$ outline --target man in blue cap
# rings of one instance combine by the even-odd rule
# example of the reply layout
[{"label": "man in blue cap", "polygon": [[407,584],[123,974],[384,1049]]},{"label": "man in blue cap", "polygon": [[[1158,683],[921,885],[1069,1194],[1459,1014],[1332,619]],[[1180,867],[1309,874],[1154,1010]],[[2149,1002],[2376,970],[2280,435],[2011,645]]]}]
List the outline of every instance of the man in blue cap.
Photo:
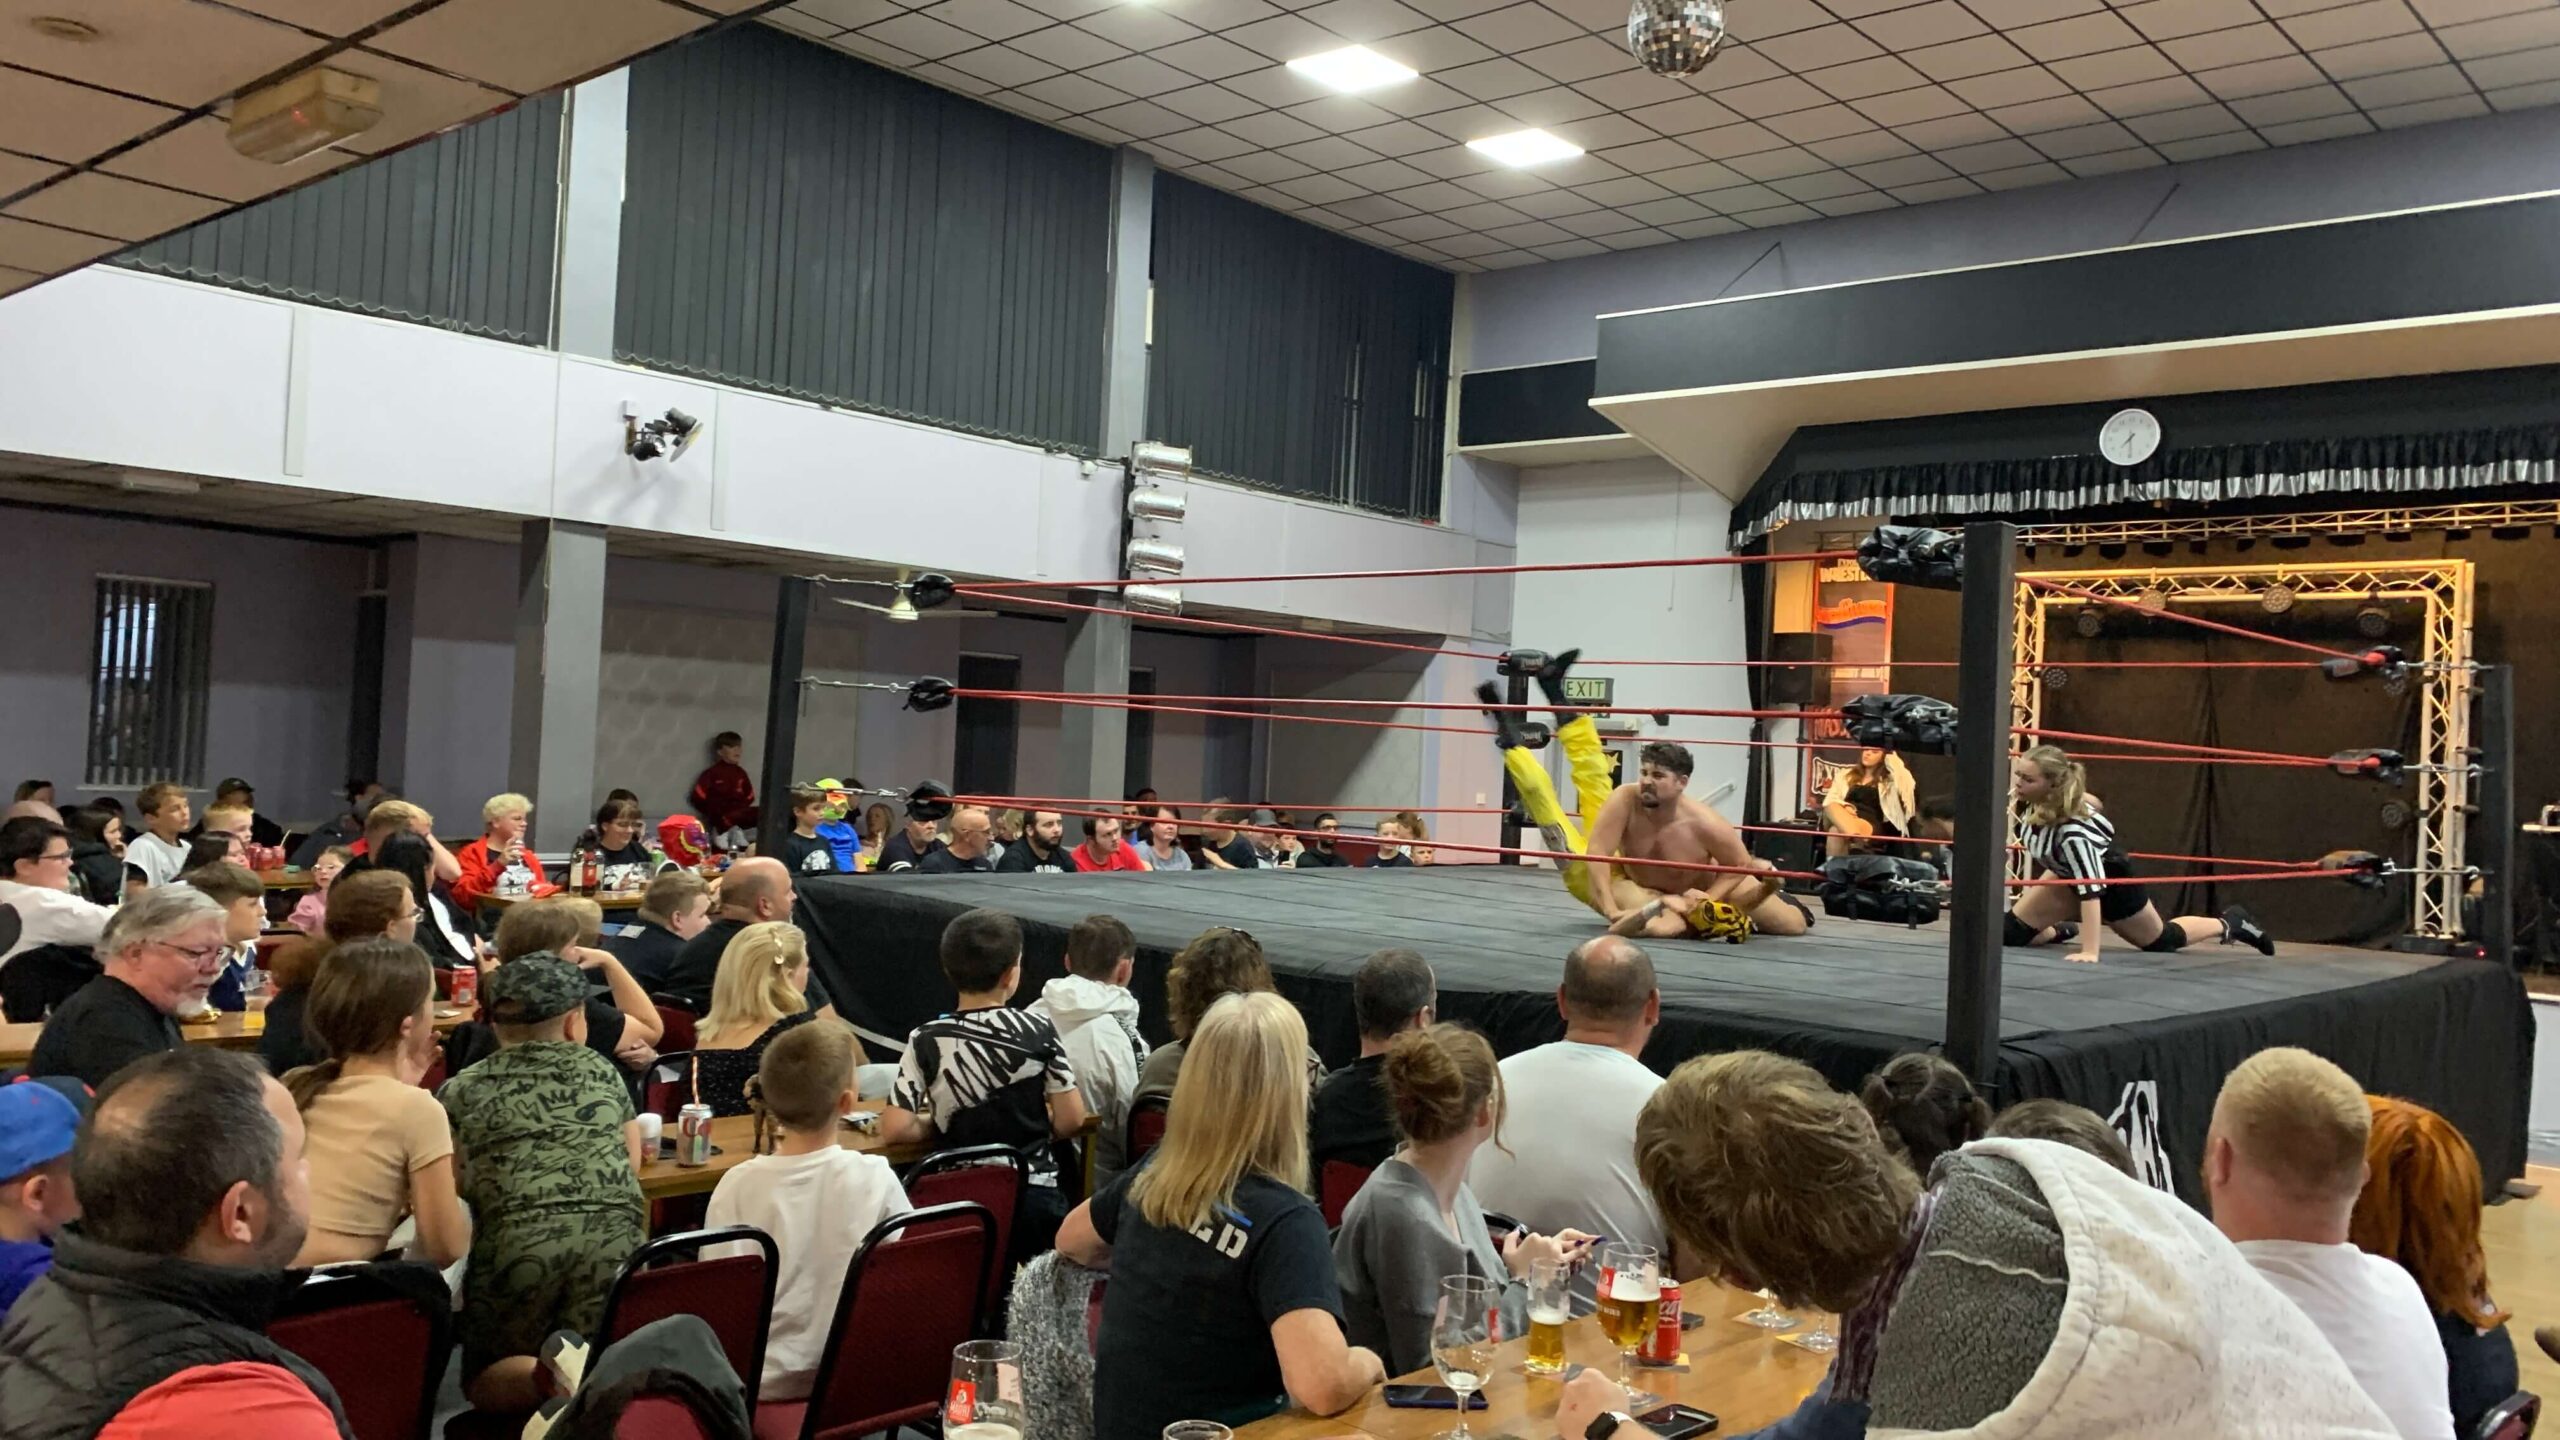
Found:
[{"label": "man in blue cap", "polygon": [[21,1293],[51,1266],[53,1234],[80,1214],[72,1182],[70,1158],[77,1132],[88,1107],[87,1091],[74,1080],[24,1080],[0,1088],[0,1314],[5,1314]]}]

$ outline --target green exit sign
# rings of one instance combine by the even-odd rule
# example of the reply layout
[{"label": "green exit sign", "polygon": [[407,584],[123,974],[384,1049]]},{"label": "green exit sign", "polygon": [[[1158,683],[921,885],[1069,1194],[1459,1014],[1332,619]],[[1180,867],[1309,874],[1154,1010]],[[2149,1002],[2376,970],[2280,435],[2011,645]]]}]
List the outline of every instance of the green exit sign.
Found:
[{"label": "green exit sign", "polygon": [[1566,700],[1576,705],[1606,707],[1613,703],[1614,679],[1609,677],[1567,675],[1563,681]]}]

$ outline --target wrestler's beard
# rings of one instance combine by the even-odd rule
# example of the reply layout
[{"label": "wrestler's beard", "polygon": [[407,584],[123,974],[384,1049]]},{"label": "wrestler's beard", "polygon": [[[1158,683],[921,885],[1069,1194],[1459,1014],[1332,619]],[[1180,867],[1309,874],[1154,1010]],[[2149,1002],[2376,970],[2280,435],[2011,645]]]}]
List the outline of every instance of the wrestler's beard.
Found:
[{"label": "wrestler's beard", "polygon": [[1639,788],[1639,798],[1642,805],[1647,808],[1659,808],[1661,800],[1657,792],[1649,786]]}]

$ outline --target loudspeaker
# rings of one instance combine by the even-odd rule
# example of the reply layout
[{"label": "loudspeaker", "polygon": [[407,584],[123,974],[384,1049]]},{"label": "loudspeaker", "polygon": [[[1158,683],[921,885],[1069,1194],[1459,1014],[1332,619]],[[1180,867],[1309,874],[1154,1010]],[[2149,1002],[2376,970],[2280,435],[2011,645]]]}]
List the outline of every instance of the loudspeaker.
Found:
[{"label": "loudspeaker", "polygon": [[1832,636],[1818,632],[1784,632],[1771,634],[1765,658],[1774,661],[1788,662],[1764,669],[1762,703],[1769,706],[1786,705],[1811,706],[1820,703],[1829,690],[1820,665],[1832,658]]}]

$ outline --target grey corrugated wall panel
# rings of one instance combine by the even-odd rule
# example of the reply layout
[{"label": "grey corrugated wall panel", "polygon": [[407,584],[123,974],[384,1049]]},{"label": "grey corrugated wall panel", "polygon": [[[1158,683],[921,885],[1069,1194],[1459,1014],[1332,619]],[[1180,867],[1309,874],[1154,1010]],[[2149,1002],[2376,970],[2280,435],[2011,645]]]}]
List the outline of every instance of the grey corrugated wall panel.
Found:
[{"label": "grey corrugated wall panel", "polygon": [[[1155,190],[1153,336],[1149,368],[1148,435],[1191,448],[1197,467],[1229,478],[1400,515],[1437,518],[1440,504],[1444,409],[1454,277],[1199,184],[1159,173]],[[1356,373],[1359,404],[1347,403]]]},{"label": "grey corrugated wall panel", "polygon": [[744,26],[642,59],[631,70],[629,192],[624,207],[615,352],[639,364],[985,434],[1090,452],[1099,443],[1109,228],[1109,153],[1100,147],[762,27]]},{"label": "grey corrugated wall panel", "polygon": [[138,247],[115,262],[144,270],[529,344],[548,344],[559,195],[563,99],[550,94],[375,161],[363,161],[297,189]]}]

